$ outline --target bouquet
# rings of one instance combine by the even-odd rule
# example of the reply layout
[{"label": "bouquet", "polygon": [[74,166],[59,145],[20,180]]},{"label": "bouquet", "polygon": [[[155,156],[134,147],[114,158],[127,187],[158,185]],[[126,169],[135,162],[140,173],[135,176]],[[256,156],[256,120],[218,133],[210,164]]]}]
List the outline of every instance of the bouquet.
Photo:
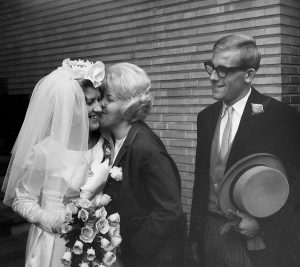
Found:
[{"label": "bouquet", "polygon": [[105,207],[110,201],[110,196],[100,194],[95,197],[93,201],[83,198],[73,200],[66,205],[67,213],[66,218],[61,227],[61,237],[66,240],[66,247],[69,249],[64,254],[61,260],[64,266],[97,267],[111,266],[116,260],[116,249],[120,244],[122,240],[120,233],[120,217],[118,213],[108,216]]}]

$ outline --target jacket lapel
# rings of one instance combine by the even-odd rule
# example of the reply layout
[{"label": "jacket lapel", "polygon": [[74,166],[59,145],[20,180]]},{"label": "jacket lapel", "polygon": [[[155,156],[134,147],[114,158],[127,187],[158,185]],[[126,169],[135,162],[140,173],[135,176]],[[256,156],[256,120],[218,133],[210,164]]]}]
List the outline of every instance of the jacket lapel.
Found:
[{"label": "jacket lapel", "polygon": [[263,95],[262,95],[253,88],[252,87],[252,91],[248,99],[242,116],[241,119],[234,141],[232,145],[230,153],[228,158],[226,170],[235,162],[240,159],[241,151],[245,144],[252,134],[257,124],[259,116],[256,116],[252,114],[252,107],[251,103],[259,104],[263,104],[263,99],[264,101]]},{"label": "jacket lapel", "polygon": [[134,139],[134,138],[140,129],[140,125],[136,122],[137,123],[134,123],[129,131],[127,136],[116,158],[113,164],[113,166],[118,166],[122,160],[125,155],[126,152],[128,147],[131,145]]}]

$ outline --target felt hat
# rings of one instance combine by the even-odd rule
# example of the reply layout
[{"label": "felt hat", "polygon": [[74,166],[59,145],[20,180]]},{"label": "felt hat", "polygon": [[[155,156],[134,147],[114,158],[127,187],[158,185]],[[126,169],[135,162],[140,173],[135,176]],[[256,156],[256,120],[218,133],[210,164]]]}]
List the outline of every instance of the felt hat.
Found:
[{"label": "felt hat", "polygon": [[217,192],[218,202],[219,208],[225,215],[229,215],[228,209],[242,211],[254,217],[266,217],[275,213],[281,209],[287,200],[289,193],[289,185],[285,169],[279,159],[272,154],[258,153],[243,158],[237,162],[226,172]]}]

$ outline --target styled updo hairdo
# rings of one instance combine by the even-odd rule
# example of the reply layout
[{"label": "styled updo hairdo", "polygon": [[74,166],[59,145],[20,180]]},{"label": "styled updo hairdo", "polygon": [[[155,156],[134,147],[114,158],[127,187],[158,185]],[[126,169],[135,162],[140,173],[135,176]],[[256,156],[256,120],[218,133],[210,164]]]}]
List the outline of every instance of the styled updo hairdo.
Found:
[{"label": "styled updo hairdo", "polygon": [[107,91],[113,94],[116,98],[126,102],[122,108],[122,115],[125,120],[132,122],[138,120],[144,120],[150,112],[152,106],[153,98],[149,91],[151,86],[151,81],[149,77],[145,71],[139,67],[135,65],[130,63],[125,62],[123,63],[118,63],[110,66],[106,72],[106,77],[104,81],[104,85]]},{"label": "styled updo hairdo", "polygon": [[78,80],[78,82],[82,89],[85,90],[85,89],[90,87],[93,88],[98,89],[100,90],[102,85],[101,85],[98,87],[94,87],[93,82],[91,80],[87,79],[80,79],[82,80]]},{"label": "styled updo hairdo", "polygon": [[100,91],[101,98],[103,98],[104,92],[104,87],[103,83],[99,86],[98,87],[94,87],[93,83],[91,83],[93,82],[87,79],[82,79],[78,81],[79,84],[83,91],[84,93],[86,89],[90,87],[95,89]]}]

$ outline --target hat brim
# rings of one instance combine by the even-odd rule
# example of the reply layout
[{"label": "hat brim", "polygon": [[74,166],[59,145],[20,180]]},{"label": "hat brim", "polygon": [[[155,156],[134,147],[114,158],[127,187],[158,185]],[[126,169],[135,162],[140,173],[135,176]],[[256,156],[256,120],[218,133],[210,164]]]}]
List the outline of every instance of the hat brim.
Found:
[{"label": "hat brim", "polygon": [[[257,166],[259,165],[268,167],[282,173],[282,176],[286,176],[286,172],[282,164],[277,157],[271,154],[263,153],[259,153],[257,154],[253,154],[246,157],[238,161],[226,172],[222,181],[218,188],[217,195],[219,209],[226,215],[230,216],[230,212],[227,211],[230,210],[236,211],[239,208],[233,203],[229,193],[231,185],[236,177],[244,170],[251,169],[252,166]],[[259,213],[249,214],[256,217],[265,217],[271,215],[270,213],[266,212],[265,214],[258,212]],[[276,210],[276,206],[274,210],[274,207],[272,211],[268,211],[272,213]],[[288,183],[286,178],[286,183],[288,188]],[[282,189],[286,191],[286,188]],[[278,208],[281,206],[279,204]]]}]

